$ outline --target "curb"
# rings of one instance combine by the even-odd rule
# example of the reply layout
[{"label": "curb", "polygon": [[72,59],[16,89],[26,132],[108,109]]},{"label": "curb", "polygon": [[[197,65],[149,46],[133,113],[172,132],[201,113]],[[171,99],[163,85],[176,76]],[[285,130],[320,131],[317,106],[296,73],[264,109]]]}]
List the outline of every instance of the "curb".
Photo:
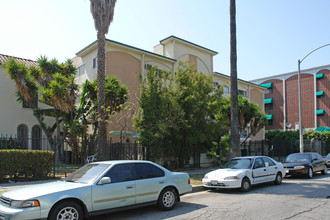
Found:
[{"label": "curb", "polygon": [[204,185],[194,185],[193,184],[191,193],[200,192],[200,191],[204,191],[206,189],[202,186]]}]

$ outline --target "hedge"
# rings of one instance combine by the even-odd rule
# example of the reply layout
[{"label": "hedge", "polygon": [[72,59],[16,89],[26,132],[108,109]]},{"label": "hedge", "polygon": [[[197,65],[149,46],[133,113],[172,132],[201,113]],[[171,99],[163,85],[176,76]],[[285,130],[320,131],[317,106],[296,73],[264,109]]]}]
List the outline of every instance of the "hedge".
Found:
[{"label": "hedge", "polygon": [[23,178],[41,178],[48,177],[51,173],[53,167],[54,161],[54,154],[53,152],[37,150],[0,150],[0,179],[8,178],[12,179]]}]

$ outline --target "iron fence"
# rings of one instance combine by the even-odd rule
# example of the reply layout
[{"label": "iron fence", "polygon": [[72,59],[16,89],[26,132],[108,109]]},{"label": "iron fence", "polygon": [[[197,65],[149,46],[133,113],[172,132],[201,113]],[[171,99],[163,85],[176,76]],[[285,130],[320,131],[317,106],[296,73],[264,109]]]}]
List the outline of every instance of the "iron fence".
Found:
[{"label": "iron fence", "polygon": [[[241,151],[243,156],[266,155],[275,159],[279,161],[283,161],[288,154],[300,152],[299,140],[291,140],[271,141],[267,141],[261,140],[263,141],[250,141],[241,146]],[[319,140],[304,140],[304,152],[316,152],[323,156],[330,152],[330,142],[323,141]]]},{"label": "iron fence", "polygon": [[[121,143],[114,142],[110,139],[100,144],[102,155],[98,155],[98,151],[96,143],[96,140],[92,139],[84,138],[76,140],[75,144],[74,146],[65,141],[54,138],[55,142],[56,143],[50,144],[46,138],[41,138],[37,140],[31,138],[21,139],[15,137],[2,135],[0,138],[0,150],[7,149],[32,150],[39,150],[50,151],[54,153],[53,165],[53,169],[50,177],[64,177],[83,165],[87,162],[87,158],[93,156],[94,160],[142,160],[146,159],[146,155],[144,147],[136,142],[119,142]],[[38,143],[38,147],[34,146],[33,143]]]}]

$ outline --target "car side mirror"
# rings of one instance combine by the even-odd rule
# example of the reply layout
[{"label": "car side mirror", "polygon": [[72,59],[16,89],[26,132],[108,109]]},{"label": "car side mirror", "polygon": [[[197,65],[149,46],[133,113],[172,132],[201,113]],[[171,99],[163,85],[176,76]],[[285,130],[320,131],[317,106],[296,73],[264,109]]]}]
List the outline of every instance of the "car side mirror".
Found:
[{"label": "car side mirror", "polygon": [[103,177],[98,183],[98,185],[102,185],[111,183],[111,181],[110,177]]}]

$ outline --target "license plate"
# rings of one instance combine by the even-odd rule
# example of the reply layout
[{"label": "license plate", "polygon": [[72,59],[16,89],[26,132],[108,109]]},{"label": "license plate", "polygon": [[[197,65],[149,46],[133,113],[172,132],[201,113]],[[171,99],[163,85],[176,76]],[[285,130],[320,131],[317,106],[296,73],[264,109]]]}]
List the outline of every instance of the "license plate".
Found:
[{"label": "license plate", "polygon": [[215,180],[211,180],[211,185],[217,185],[218,183],[219,182]]}]

